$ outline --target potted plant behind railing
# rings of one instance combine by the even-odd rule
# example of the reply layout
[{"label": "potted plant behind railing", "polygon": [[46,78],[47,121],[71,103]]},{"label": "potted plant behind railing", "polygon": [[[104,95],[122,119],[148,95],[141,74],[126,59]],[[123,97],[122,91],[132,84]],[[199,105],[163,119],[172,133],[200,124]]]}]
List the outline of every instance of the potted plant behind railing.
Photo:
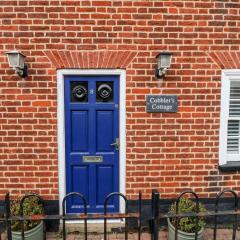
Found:
[{"label": "potted plant behind railing", "polygon": [[[175,240],[175,228],[177,224],[178,231],[177,236],[178,234],[178,240],[194,240],[195,238],[195,231],[197,227],[197,238],[198,240],[202,240],[203,238],[203,229],[205,225],[205,222],[203,218],[199,218],[198,222],[196,221],[196,217],[182,217],[177,220],[176,218],[169,218],[167,219],[168,223],[168,240]],[[182,197],[179,201],[178,209],[178,213],[196,213],[197,211],[197,203],[189,199],[183,198]],[[176,214],[176,202],[170,206],[170,210],[169,213],[174,214]],[[203,204],[199,203],[199,212],[205,212],[206,210]]]},{"label": "potted plant behind railing", "polygon": [[[43,240],[44,234],[44,230],[43,223],[42,221],[30,220],[25,220],[24,223],[24,240]],[[26,198],[23,203],[23,216],[29,216],[40,215],[44,214],[44,209],[38,198],[34,196],[31,196]],[[22,222],[20,221],[12,221],[11,225],[12,231],[12,240],[22,240],[21,229],[22,231]],[[21,215],[21,211],[20,207],[21,199],[19,198],[17,199],[12,201],[10,207],[11,215],[14,216],[19,216]]]}]

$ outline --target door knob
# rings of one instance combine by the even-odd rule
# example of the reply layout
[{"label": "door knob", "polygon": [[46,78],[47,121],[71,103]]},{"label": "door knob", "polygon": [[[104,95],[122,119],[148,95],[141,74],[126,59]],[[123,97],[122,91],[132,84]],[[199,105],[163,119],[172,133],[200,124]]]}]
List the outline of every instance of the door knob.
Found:
[{"label": "door knob", "polygon": [[111,146],[115,146],[117,151],[118,149],[119,151],[120,146],[120,142],[119,138],[116,138],[116,142],[115,142],[109,145]]}]

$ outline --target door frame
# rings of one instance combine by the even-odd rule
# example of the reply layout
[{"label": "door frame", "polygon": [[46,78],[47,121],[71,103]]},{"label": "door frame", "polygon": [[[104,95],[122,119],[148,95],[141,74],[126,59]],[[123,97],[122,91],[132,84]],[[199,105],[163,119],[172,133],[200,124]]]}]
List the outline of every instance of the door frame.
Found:
[{"label": "door frame", "polygon": [[[58,163],[59,197],[59,205],[60,213],[62,213],[62,206],[61,202],[66,194],[66,179],[65,156],[65,117],[64,112],[65,108],[64,101],[64,86],[65,88],[64,79],[65,75],[79,75],[83,76],[104,75],[115,75],[119,76],[119,85],[120,93],[119,104],[119,136],[120,140],[119,163],[119,190],[124,196],[126,192],[125,188],[126,184],[126,71],[119,69],[58,69],[57,72],[57,111],[58,149]],[[120,206],[119,207],[120,212],[123,213],[125,210],[123,201],[119,201]]]}]

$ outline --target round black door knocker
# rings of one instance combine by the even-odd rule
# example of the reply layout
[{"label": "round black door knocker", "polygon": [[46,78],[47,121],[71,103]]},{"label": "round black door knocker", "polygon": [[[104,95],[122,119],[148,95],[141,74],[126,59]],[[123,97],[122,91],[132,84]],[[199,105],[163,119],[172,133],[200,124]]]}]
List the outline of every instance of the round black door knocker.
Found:
[{"label": "round black door knocker", "polygon": [[97,92],[97,93],[99,96],[100,97],[104,100],[107,101],[109,97],[110,97],[112,93],[112,89],[109,85],[105,84],[102,84],[98,87]]},{"label": "round black door knocker", "polygon": [[75,86],[72,91],[73,92],[73,96],[77,99],[81,100],[82,99],[85,97],[86,97],[87,93],[87,88],[85,86],[79,85],[77,86]]}]

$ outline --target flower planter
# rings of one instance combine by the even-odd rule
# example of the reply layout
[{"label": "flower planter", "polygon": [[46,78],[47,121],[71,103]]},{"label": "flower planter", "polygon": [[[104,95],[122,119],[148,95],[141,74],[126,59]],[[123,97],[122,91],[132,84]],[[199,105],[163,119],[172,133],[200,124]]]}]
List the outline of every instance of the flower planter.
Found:
[{"label": "flower planter", "polygon": [[[178,230],[178,234],[177,232],[178,238],[176,239],[181,240],[195,240],[195,233],[187,233],[180,230]],[[171,223],[169,219],[169,218],[167,219],[168,225],[168,240],[175,240],[175,228]],[[197,239],[199,240],[203,240],[203,229],[204,231],[203,227],[198,233]]]},{"label": "flower planter", "polygon": [[[39,222],[41,223],[34,228],[30,230],[26,231],[25,232],[24,236],[25,236],[24,240],[43,240],[44,235],[43,230],[43,222]],[[22,240],[21,232],[18,232],[12,231],[12,240]]]}]

